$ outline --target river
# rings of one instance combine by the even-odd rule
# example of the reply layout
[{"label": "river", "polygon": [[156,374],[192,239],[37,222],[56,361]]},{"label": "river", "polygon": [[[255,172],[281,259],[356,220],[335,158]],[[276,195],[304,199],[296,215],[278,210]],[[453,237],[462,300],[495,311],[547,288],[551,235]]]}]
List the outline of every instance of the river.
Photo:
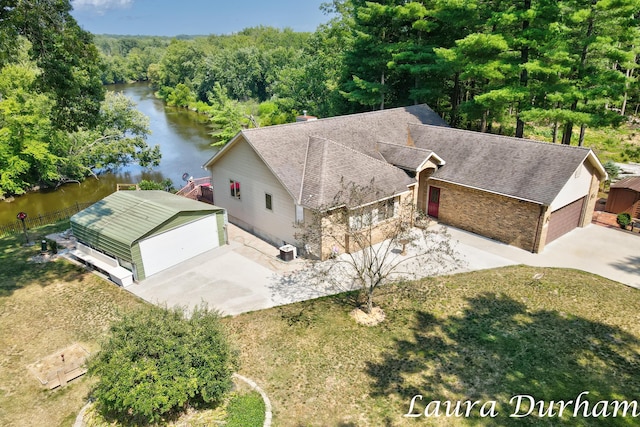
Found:
[{"label": "river", "polygon": [[139,111],[149,117],[151,133],[147,140],[149,145],[160,145],[162,159],[160,165],[150,170],[134,165],[119,169],[116,173],[101,174],[98,179],[88,178],[80,184],[69,183],[54,190],[43,190],[16,197],[12,202],[0,202],[0,224],[8,223],[16,220],[17,212],[25,211],[30,217],[66,208],[77,203],[97,201],[115,191],[117,183],[136,183],[143,179],[161,180],[169,177],[177,189],[183,185],[182,175],[186,173],[196,178],[206,176],[206,171],[201,167],[217,150],[210,145],[214,140],[209,134],[206,117],[184,109],[168,107],[160,100],[154,97],[153,91],[147,84],[138,83],[123,85],[109,85],[106,89],[118,92],[122,92],[135,102]]}]

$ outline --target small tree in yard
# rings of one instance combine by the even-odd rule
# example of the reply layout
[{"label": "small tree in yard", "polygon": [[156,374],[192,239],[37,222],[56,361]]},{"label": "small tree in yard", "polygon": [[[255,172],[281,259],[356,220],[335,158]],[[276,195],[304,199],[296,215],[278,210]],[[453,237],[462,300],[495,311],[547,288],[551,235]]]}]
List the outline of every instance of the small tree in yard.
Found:
[{"label": "small tree in yard", "polygon": [[95,358],[89,362],[89,373],[99,379],[93,392],[98,412],[108,419],[114,419],[127,424],[143,424],[155,423],[178,415],[190,407],[219,403],[232,386],[231,376],[235,368],[237,357],[230,347],[216,312],[208,310],[206,306],[197,307],[188,317],[183,309],[163,309],[152,305],[126,315],[119,321],[112,325],[109,338]]},{"label": "small tree in yard", "polygon": [[410,193],[398,195],[385,195],[372,180],[368,185],[342,183],[341,189],[328,206],[314,211],[311,216],[298,226],[297,238],[303,243],[307,253],[313,257],[327,260],[314,262],[301,273],[309,281],[327,285],[338,291],[360,290],[360,302],[364,301],[363,309],[367,314],[372,314],[374,294],[381,285],[404,280],[412,280],[435,274],[442,274],[452,270],[461,263],[444,227],[434,227],[425,216],[418,216]]}]

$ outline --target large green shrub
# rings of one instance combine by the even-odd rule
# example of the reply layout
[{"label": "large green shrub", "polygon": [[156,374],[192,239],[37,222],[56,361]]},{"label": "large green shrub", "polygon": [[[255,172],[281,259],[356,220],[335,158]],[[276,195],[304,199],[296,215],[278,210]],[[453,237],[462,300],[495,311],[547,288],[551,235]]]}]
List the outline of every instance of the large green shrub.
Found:
[{"label": "large green shrub", "polygon": [[619,224],[621,228],[626,229],[626,228],[631,222],[631,216],[629,213],[625,212],[617,215],[617,223]]},{"label": "large green shrub", "polygon": [[609,160],[603,164],[603,166],[608,175],[608,182],[611,182],[611,180],[615,180],[619,177],[620,169],[613,161]]},{"label": "large green shrub", "polygon": [[93,393],[99,412],[108,419],[114,419],[127,424],[141,424],[154,423],[179,414],[188,408],[219,403],[232,386],[231,376],[236,366],[237,356],[231,348],[219,321],[219,315],[203,306],[194,309],[189,318],[181,309],[164,309],[153,306],[147,307],[127,315],[111,327],[109,338],[98,355],[89,362],[89,373],[99,379]]}]

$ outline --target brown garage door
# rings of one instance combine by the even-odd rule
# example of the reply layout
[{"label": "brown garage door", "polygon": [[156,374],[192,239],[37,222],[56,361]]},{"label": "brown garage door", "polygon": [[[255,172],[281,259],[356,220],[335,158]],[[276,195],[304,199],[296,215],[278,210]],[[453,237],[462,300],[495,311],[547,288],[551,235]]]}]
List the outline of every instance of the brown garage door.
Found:
[{"label": "brown garage door", "polygon": [[563,207],[551,213],[549,223],[546,242],[546,244],[556,239],[577,227],[579,224],[585,198],[584,197]]}]

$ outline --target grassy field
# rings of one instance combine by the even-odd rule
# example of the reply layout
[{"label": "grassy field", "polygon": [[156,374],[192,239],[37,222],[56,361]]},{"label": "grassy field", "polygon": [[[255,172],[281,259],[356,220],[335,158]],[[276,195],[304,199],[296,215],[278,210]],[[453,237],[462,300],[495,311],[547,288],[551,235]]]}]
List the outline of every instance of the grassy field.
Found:
[{"label": "grassy field", "polygon": [[[386,311],[387,320],[373,328],[357,325],[349,315],[352,307],[339,297],[322,299],[238,316],[227,321],[241,347],[242,373],[255,379],[272,399],[277,426],[508,425],[637,425],[638,418],[609,418],[604,422],[590,418],[509,418],[515,407],[509,404],[510,397],[520,394],[532,395],[538,400],[574,400],[582,391],[589,391],[589,400],[638,399],[640,391],[640,291],[592,275],[571,270],[511,267],[440,278],[384,288],[376,301]],[[497,418],[479,418],[479,405],[472,410],[472,418],[405,418],[412,397],[418,394],[425,396],[413,413],[423,412],[426,403],[433,400],[465,400],[496,401]],[[532,280],[533,275],[544,271],[541,281]]]},{"label": "grassy field", "polygon": [[[544,401],[573,400],[584,390],[590,402],[639,399],[640,388],[640,292],[596,276],[571,270],[510,267],[385,287],[375,301],[386,311],[387,319],[377,327],[358,326],[349,314],[353,307],[343,295],[223,319],[242,354],[240,373],[255,380],[272,400],[275,426],[526,425],[599,425],[593,418],[507,418],[514,408],[509,399],[516,394],[527,394]],[[110,322],[122,312],[138,306],[141,302],[127,292],[68,263],[33,264],[28,260],[39,248],[22,246],[20,236],[0,241],[0,426],[69,426],[84,403],[91,384],[86,376],[57,391],[44,390],[25,368],[42,357],[78,341],[94,352]],[[425,396],[413,411],[420,414],[427,402],[436,400],[496,402],[497,418],[479,418],[479,404],[471,412],[473,418],[405,418],[412,397],[418,394]],[[637,425],[638,418],[608,418],[602,425]],[[536,282],[532,277],[542,271],[544,277]]]},{"label": "grassy field", "polygon": [[[111,321],[117,317],[119,312],[131,309],[142,303],[127,292],[69,263],[63,262],[52,262],[41,264],[29,262],[29,258],[38,253],[39,245],[24,248],[24,235],[0,238],[0,426],[70,426],[81,407],[85,404],[91,381],[85,377],[70,383],[67,387],[52,391],[42,388],[36,378],[27,370],[27,366],[50,354],[77,342],[81,344],[90,351],[96,350]],[[37,242],[46,234],[55,230],[68,227],[68,223],[31,232],[31,239]]]}]

